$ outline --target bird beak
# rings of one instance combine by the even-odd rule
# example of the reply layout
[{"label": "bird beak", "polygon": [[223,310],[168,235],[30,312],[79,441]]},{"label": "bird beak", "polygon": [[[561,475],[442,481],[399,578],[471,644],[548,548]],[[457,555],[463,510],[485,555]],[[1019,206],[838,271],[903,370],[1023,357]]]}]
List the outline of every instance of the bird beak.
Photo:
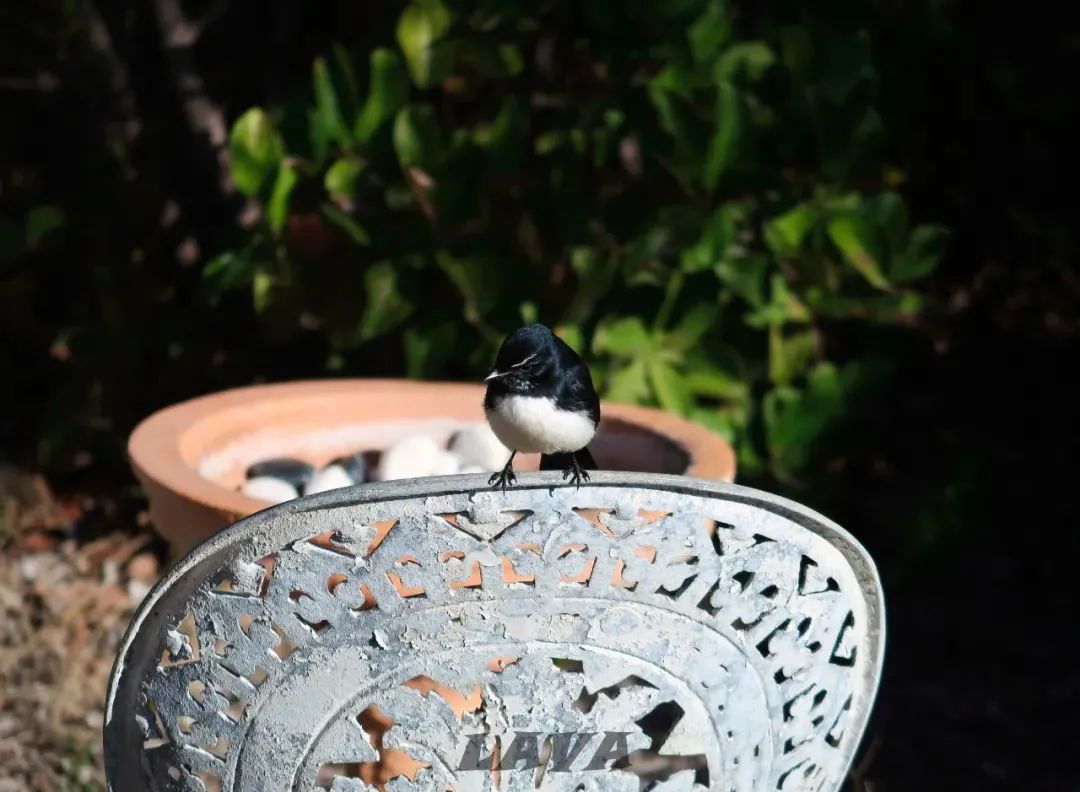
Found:
[{"label": "bird beak", "polygon": [[505,375],[505,372],[500,372],[494,369],[490,374],[486,376],[483,382],[489,382]]}]

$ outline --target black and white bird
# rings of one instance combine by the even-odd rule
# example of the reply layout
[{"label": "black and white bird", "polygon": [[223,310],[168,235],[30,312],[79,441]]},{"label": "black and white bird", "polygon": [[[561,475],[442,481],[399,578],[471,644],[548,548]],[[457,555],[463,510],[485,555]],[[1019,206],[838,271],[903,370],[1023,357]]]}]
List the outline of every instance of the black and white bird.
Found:
[{"label": "black and white bird", "polygon": [[577,486],[589,479],[587,469],[596,467],[591,455],[586,447],[593,437],[600,419],[600,406],[587,365],[569,346],[542,324],[531,324],[514,331],[503,343],[498,353],[494,369],[486,378],[487,388],[484,404],[487,421],[497,437],[512,453],[504,468],[490,478],[490,484],[504,489],[516,481],[512,465],[517,452],[542,454],[540,469],[558,469]]}]

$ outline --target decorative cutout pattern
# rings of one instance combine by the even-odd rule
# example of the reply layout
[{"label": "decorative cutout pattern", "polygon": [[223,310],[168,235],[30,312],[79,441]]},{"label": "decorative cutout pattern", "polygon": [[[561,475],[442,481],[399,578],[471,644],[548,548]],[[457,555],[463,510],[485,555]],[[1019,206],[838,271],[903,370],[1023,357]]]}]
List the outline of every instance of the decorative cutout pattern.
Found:
[{"label": "decorative cutout pattern", "polygon": [[[674,477],[599,472],[581,491],[557,485],[557,474],[523,475],[517,489],[496,494],[475,476],[402,482],[329,493],[254,515],[194,551],[150,597],[137,616],[113,677],[106,730],[108,770],[116,789],[270,792],[274,790],[640,790],[825,790],[839,786],[861,734],[877,683],[882,638],[880,592],[872,565],[850,537],[817,515],[759,492]],[[585,748],[568,763],[565,748],[592,734],[592,749],[610,733],[624,734],[627,758]],[[365,781],[394,753],[407,769],[378,786]],[[461,762],[469,750],[489,761],[482,770]],[[381,732],[371,726],[373,712],[386,724]]]}]

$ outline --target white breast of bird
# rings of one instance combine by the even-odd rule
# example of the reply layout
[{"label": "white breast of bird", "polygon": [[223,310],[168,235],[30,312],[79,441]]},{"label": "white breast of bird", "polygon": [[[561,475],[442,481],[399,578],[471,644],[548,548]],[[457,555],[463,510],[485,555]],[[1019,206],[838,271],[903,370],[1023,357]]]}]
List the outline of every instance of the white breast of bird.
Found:
[{"label": "white breast of bird", "polygon": [[487,415],[490,426],[501,442],[509,448],[524,453],[542,453],[547,454],[579,451],[591,441],[596,429],[588,415],[581,413],[559,409],[552,398],[512,394],[498,399]]}]

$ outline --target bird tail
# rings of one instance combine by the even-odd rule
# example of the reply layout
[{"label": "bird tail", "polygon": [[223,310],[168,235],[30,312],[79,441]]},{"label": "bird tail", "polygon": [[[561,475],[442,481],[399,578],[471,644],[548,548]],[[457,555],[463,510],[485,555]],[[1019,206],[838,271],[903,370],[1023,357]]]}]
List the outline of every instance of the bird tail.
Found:
[{"label": "bird tail", "polygon": [[576,456],[581,467],[587,470],[597,470],[597,464],[587,447],[574,452],[561,452],[553,454],[543,454],[540,461],[539,470],[553,470],[564,471],[572,465],[572,457]]}]

